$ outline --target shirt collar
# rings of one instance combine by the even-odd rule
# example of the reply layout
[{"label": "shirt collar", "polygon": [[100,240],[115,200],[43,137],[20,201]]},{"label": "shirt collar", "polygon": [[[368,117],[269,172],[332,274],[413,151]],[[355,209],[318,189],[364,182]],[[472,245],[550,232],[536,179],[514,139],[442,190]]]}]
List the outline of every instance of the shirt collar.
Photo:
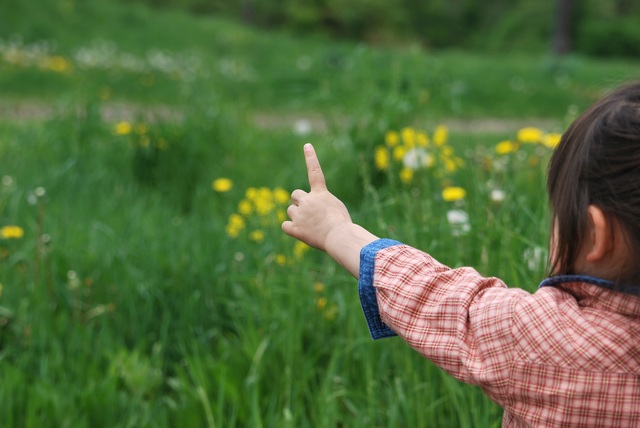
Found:
[{"label": "shirt collar", "polygon": [[592,284],[606,289],[636,296],[640,296],[640,286],[621,285],[611,281],[591,276],[583,275],[559,275],[547,278],[540,283],[539,288],[550,286],[555,286],[567,283],[574,283],[578,282]]}]

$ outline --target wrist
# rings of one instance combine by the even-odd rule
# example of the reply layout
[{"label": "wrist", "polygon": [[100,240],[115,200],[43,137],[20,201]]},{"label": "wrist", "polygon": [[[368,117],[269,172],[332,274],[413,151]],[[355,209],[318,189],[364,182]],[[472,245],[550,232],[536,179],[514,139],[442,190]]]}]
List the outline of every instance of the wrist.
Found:
[{"label": "wrist", "polygon": [[325,241],[325,251],[356,278],[359,276],[359,270],[360,252],[362,248],[379,238],[357,224],[349,222],[342,224],[331,229],[327,235]]}]

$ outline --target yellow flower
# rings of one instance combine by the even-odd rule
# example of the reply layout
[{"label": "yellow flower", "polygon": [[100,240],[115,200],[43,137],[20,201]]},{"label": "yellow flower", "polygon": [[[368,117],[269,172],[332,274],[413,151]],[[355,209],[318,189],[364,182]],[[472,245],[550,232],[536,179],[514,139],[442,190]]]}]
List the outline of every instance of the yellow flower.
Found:
[{"label": "yellow flower", "polygon": [[258,191],[257,189],[253,187],[249,187],[245,192],[245,197],[250,200],[251,200],[255,199],[258,193]]},{"label": "yellow flower", "polygon": [[529,143],[535,143],[541,141],[541,139],[543,134],[541,130],[537,128],[531,127],[527,127],[519,130],[517,135],[517,139],[522,142]]},{"label": "yellow flower", "polygon": [[282,205],[288,204],[290,200],[290,193],[285,190],[281,188],[275,188],[273,192],[273,196],[277,203],[278,203]]},{"label": "yellow flower", "polygon": [[275,206],[273,200],[265,198],[256,198],[254,202],[255,204],[257,214],[262,217],[266,216],[274,210]]},{"label": "yellow flower", "polygon": [[288,263],[287,258],[284,254],[277,254],[275,257],[275,262],[280,266],[284,266]]},{"label": "yellow flower", "polygon": [[394,160],[398,161],[402,161],[405,155],[407,150],[404,146],[395,146],[393,150],[393,156]]},{"label": "yellow flower", "polygon": [[286,210],[279,210],[276,214],[277,220],[281,223],[285,221],[287,219],[287,215]]},{"label": "yellow flower", "polygon": [[458,169],[458,165],[453,158],[445,158],[443,161],[445,168],[446,172],[454,172]]},{"label": "yellow flower", "polygon": [[543,143],[546,147],[553,148],[557,147],[561,139],[562,135],[558,133],[549,133],[551,134],[546,134],[543,138]]},{"label": "yellow flower", "polygon": [[24,234],[24,231],[21,227],[17,226],[11,225],[9,226],[5,226],[0,229],[0,236],[4,239],[18,239],[22,238]]},{"label": "yellow flower", "polygon": [[378,146],[375,151],[375,162],[376,168],[380,170],[384,170],[388,169],[389,165],[389,153],[385,146]]},{"label": "yellow flower", "polygon": [[238,212],[243,215],[247,216],[250,215],[253,211],[253,207],[252,203],[248,200],[246,199],[242,199],[238,204]]},{"label": "yellow flower", "polygon": [[399,141],[399,134],[395,131],[388,131],[385,136],[385,144],[390,147],[394,147],[398,145]]},{"label": "yellow flower", "polygon": [[246,224],[245,219],[241,215],[234,213],[229,218],[228,223],[226,227],[226,231],[229,236],[233,238],[237,237],[242,229],[243,230]]},{"label": "yellow flower", "polygon": [[326,307],[327,303],[327,299],[324,297],[320,297],[316,299],[316,308],[319,310],[317,311],[321,311]]},{"label": "yellow flower", "polygon": [[265,235],[264,231],[260,230],[255,230],[249,233],[249,239],[255,242],[260,242],[264,241],[265,237]]},{"label": "yellow flower", "polygon": [[413,179],[414,175],[414,171],[410,168],[404,167],[400,172],[399,177],[400,175],[400,180],[404,183],[410,183]]},{"label": "yellow flower", "polygon": [[293,250],[294,256],[296,259],[300,259],[309,249],[310,247],[306,244],[301,241],[297,241],[294,246]]},{"label": "yellow flower", "polygon": [[451,202],[463,199],[466,197],[466,191],[462,187],[452,186],[444,188],[442,192],[442,199],[448,202]]},{"label": "yellow flower", "polygon": [[418,132],[416,137],[417,141],[417,143],[420,147],[424,147],[425,148],[429,146],[429,140],[427,135],[423,132]]},{"label": "yellow flower", "polygon": [[439,147],[443,145],[447,142],[448,136],[448,129],[447,127],[443,125],[439,125],[434,132],[433,139],[435,146]]},{"label": "yellow flower", "polygon": [[233,181],[227,178],[217,178],[219,179],[215,179],[212,183],[212,187],[214,191],[219,192],[228,192],[233,186]]},{"label": "yellow flower", "polygon": [[321,293],[324,291],[325,287],[323,283],[321,282],[317,282],[314,284],[314,288],[315,292],[320,293]]},{"label": "yellow flower", "polygon": [[410,127],[406,127],[401,130],[401,137],[404,144],[407,148],[412,148],[415,146],[416,142],[416,133],[415,129]]},{"label": "yellow flower", "polygon": [[127,135],[132,132],[133,127],[132,126],[130,122],[124,121],[120,121],[122,122],[119,122],[115,125],[114,130],[117,135]]},{"label": "yellow flower", "polygon": [[57,55],[55,56],[49,57],[43,60],[40,64],[42,68],[45,68],[55,72],[62,73],[67,71],[71,69],[71,63],[62,56]]},{"label": "yellow flower", "polygon": [[517,150],[518,146],[517,144],[507,140],[506,140],[497,144],[495,148],[496,153],[500,155],[503,155],[514,152]]}]

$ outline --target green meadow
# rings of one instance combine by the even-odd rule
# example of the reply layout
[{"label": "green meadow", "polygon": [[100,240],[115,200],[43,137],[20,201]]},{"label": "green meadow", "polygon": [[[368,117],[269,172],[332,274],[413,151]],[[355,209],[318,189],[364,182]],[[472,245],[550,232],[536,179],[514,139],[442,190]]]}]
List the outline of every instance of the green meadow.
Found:
[{"label": "green meadow", "polygon": [[477,389],[454,380],[395,338],[371,341],[359,304],[355,281],[324,254],[299,244],[279,231],[291,190],[308,187],[301,146],[308,141],[315,145],[330,189],[347,204],[354,220],[381,236],[394,238],[423,249],[450,266],[472,265],[484,275],[501,277],[511,286],[534,290],[545,273],[548,232],[545,167],[557,139],[570,121],[607,89],[638,76],[640,62],[572,56],[557,58],[538,53],[491,54],[459,51],[430,51],[416,45],[377,46],[258,30],[219,18],[195,17],[175,11],[153,11],[137,5],[63,2],[43,4],[43,12],[25,2],[9,16],[13,26],[0,39],[0,425],[9,427],[365,427],[429,426],[500,427],[502,411]]}]

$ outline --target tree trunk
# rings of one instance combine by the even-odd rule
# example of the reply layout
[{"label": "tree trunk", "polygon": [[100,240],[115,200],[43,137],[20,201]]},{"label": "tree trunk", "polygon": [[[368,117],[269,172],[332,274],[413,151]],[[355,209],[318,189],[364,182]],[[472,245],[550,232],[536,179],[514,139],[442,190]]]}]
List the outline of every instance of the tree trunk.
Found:
[{"label": "tree trunk", "polygon": [[555,55],[564,55],[570,52],[572,48],[571,37],[571,30],[573,6],[573,0],[556,0],[556,5],[555,24],[552,43],[552,50]]},{"label": "tree trunk", "polygon": [[243,21],[247,24],[253,24],[254,22],[255,17],[254,8],[254,0],[243,0],[242,3],[242,17]]}]

